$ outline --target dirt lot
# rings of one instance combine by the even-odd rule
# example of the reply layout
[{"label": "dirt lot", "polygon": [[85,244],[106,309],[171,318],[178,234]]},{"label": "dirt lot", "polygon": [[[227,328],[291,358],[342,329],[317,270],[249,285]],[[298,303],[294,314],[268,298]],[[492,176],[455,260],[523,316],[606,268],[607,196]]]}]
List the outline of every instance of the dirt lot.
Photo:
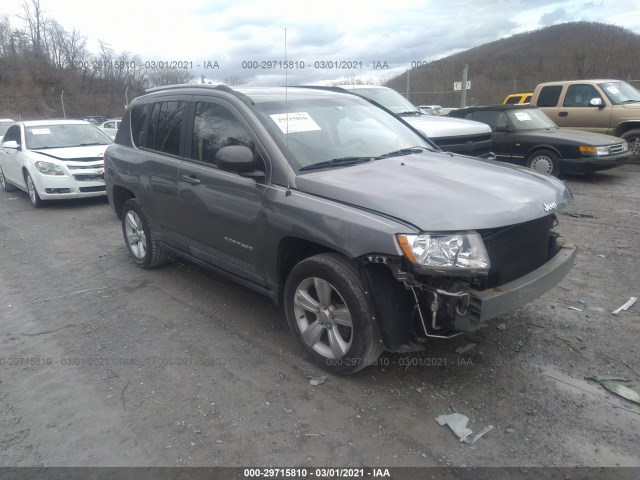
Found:
[{"label": "dirt lot", "polygon": [[[483,332],[448,341],[434,340],[422,355],[383,355],[378,365],[349,378],[329,377],[323,385],[311,386],[308,379],[324,373],[304,360],[280,309],[266,298],[180,259],[154,271],[139,270],[127,256],[118,220],[105,200],[56,203],[35,211],[23,192],[0,193],[0,466],[504,466],[640,466],[640,407],[613,395],[585,376],[628,377],[628,386],[640,391],[640,302],[617,316],[609,312],[640,292],[640,165],[630,165],[590,178],[572,177],[565,179],[576,197],[571,208],[559,216],[561,233],[580,248],[576,266],[560,286],[528,306],[492,322]],[[435,418],[455,411],[467,415],[474,433],[491,424],[495,428],[472,445],[463,444]],[[454,351],[469,342],[478,344],[461,355]]]}]

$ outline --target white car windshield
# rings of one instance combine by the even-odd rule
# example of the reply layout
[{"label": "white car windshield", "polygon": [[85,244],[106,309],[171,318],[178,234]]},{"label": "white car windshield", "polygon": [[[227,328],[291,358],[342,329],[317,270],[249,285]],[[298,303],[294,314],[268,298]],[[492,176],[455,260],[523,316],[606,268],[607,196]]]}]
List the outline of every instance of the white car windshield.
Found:
[{"label": "white car windshield", "polygon": [[111,138],[95,126],[88,124],[52,124],[48,125],[26,126],[25,131],[26,147],[30,150],[34,150],[54,148],[63,148],[92,145],[106,145],[112,143]]},{"label": "white car windshield", "polygon": [[307,170],[309,166],[327,162],[345,160],[372,159],[405,149],[436,149],[433,145],[389,114],[359,98],[346,95],[332,98],[315,98],[311,97],[291,99],[285,104],[284,100],[259,102],[255,106],[263,123],[284,151],[288,151],[287,159],[296,170]]}]

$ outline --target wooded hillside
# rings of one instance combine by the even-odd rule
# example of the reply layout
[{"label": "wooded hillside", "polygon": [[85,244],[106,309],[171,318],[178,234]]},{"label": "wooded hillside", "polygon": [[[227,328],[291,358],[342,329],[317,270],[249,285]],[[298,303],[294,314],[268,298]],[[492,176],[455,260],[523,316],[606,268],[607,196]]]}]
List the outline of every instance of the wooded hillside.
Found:
[{"label": "wooded hillside", "polygon": [[[453,91],[453,83],[461,81],[463,66],[468,64],[468,78],[471,82],[471,88],[467,93],[467,105],[501,103],[506,95],[518,91],[530,91],[539,83],[547,81],[567,80],[585,78],[611,78],[625,80],[640,89],[640,35],[616,26],[589,22],[576,22],[553,26],[499,40],[426,64],[424,68],[415,68],[409,71],[409,98],[415,104],[438,104],[444,106],[459,107],[461,93]],[[407,73],[390,80],[387,85],[404,94],[407,90]]]}]

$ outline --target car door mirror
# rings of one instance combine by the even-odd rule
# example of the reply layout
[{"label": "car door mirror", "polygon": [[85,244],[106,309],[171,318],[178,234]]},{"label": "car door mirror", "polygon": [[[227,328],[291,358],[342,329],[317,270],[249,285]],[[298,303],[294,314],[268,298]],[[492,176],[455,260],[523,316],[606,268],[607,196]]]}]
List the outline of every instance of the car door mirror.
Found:
[{"label": "car door mirror", "polygon": [[605,105],[604,104],[603,100],[600,98],[592,98],[589,103],[590,106],[592,106],[600,108],[604,108]]},{"label": "car door mirror", "polygon": [[222,170],[239,173],[245,173],[253,171],[255,168],[255,162],[254,155],[251,149],[243,145],[234,145],[221,148],[216,152],[214,159],[216,165]]},{"label": "car door mirror", "polygon": [[10,149],[21,150],[21,148],[19,144],[15,141],[11,140],[13,141],[8,141],[3,143],[3,147],[6,148]]},{"label": "car door mirror", "polygon": [[509,127],[508,124],[499,124],[501,125],[496,125],[496,127],[494,129],[495,132],[505,132],[509,131]]}]

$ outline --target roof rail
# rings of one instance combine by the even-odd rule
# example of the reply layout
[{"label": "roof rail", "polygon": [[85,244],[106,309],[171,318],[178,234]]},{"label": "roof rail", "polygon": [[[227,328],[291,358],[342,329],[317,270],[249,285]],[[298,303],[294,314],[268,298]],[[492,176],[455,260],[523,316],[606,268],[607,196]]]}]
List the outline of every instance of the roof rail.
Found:
[{"label": "roof rail", "polygon": [[254,101],[246,95],[233,89],[227,85],[221,84],[214,86],[211,84],[173,84],[163,86],[153,87],[145,90],[145,94],[154,93],[164,91],[178,90],[187,88],[191,88],[207,90],[219,90],[233,95],[248,105],[255,105]]}]

